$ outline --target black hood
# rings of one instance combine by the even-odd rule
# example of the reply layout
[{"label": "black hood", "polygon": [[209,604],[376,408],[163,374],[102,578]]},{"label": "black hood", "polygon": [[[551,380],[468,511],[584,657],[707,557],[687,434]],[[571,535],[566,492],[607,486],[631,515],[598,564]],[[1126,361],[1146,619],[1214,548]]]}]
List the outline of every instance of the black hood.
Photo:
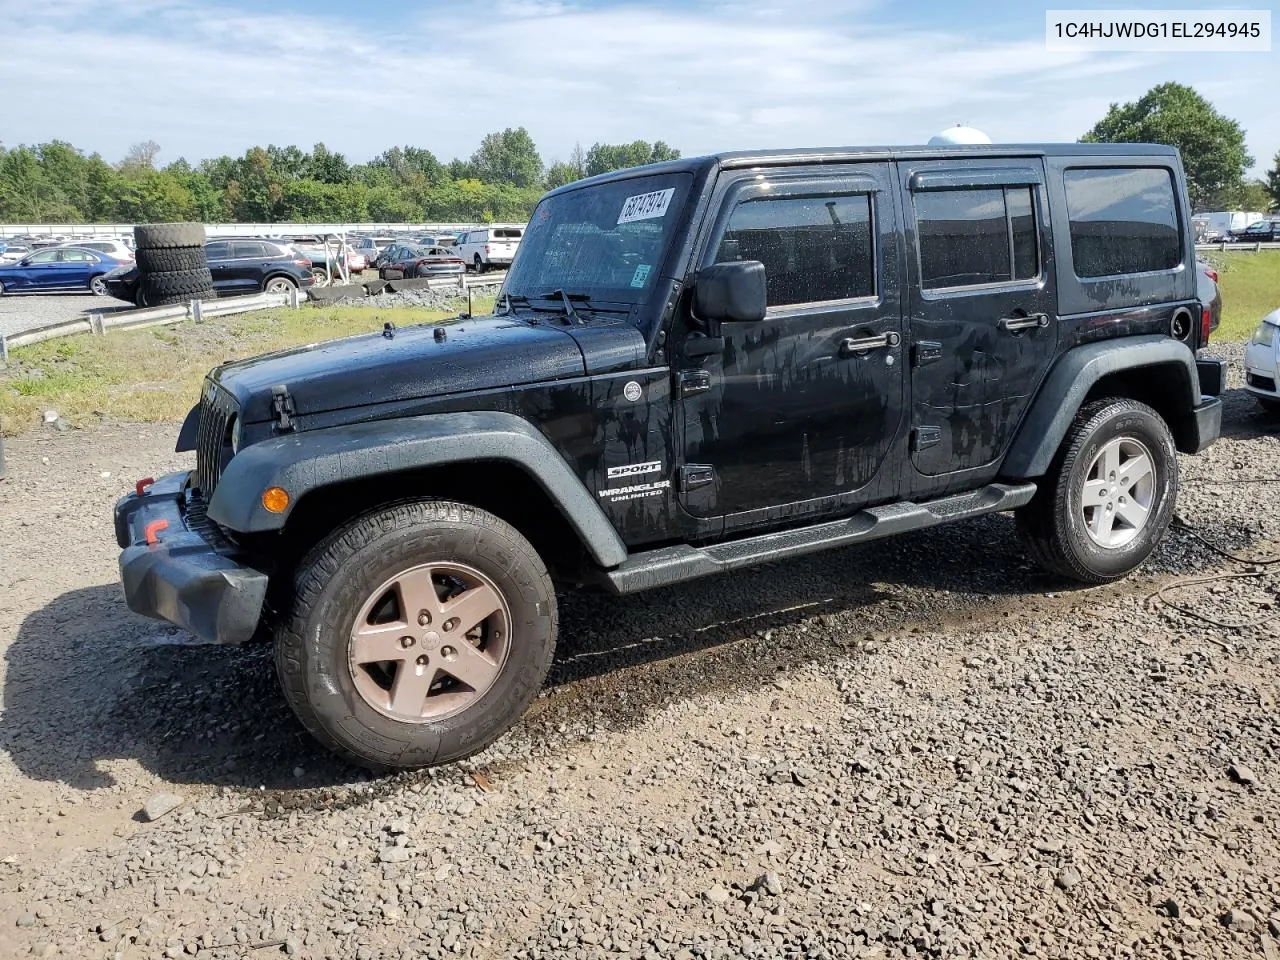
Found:
[{"label": "black hood", "polygon": [[586,336],[587,328],[572,328],[493,315],[447,323],[396,328],[390,335],[372,333],[300,347],[225,364],[209,375],[236,398],[244,423],[255,423],[272,418],[272,387],[284,384],[293,400],[295,411],[300,416],[374,404],[570,378],[639,364],[644,355],[644,337],[628,323],[608,324]]}]

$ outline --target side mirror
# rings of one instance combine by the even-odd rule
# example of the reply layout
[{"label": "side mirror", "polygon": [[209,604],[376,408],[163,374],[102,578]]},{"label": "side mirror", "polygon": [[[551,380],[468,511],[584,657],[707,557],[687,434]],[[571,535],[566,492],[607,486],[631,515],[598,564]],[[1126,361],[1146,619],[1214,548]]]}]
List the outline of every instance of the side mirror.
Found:
[{"label": "side mirror", "polygon": [[765,268],[760,261],[733,261],[711,265],[697,272],[694,277],[693,307],[695,318],[707,323],[709,333],[716,336],[718,324],[722,322],[758,322],[765,318],[767,302]]}]

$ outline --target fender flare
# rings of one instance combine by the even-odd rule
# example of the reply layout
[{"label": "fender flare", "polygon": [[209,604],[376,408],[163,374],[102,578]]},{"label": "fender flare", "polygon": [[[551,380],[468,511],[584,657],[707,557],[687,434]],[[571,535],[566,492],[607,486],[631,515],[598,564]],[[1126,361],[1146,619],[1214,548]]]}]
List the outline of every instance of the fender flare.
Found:
[{"label": "fender flare", "polygon": [[1045,380],[1017,433],[1003,464],[1000,476],[1026,480],[1046,473],[1080,407],[1093,386],[1102,378],[1122,371],[1153,367],[1167,367],[1177,382],[1175,389],[1185,400],[1184,414],[1189,415],[1201,404],[1199,380],[1194,353],[1184,344],[1167,336],[1154,335],[1104,340],[1071,349],[1058,360]]},{"label": "fender flare", "polygon": [[[248,446],[233,457],[222,474],[208,506],[208,517],[230,530],[243,533],[281,530],[295,507],[308,493],[344,481],[460,462],[502,461],[518,465],[542,488],[572,526],[595,561],[605,568],[620,565],[627,557],[626,546],[593,497],[550,442],[528,422],[512,414],[497,412],[428,414],[400,419],[374,421],[279,436]],[[268,512],[261,504],[262,491],[277,485],[291,494],[289,508],[278,514]]]}]

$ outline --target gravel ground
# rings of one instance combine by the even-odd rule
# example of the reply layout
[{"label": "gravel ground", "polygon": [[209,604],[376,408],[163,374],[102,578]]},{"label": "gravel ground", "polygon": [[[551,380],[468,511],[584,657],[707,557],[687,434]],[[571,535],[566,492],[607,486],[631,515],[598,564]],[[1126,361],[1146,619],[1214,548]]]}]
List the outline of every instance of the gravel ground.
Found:
[{"label": "gravel ground", "polygon": [[465,309],[466,301],[465,292],[460,296],[457,290],[443,290],[417,289],[397,292],[387,290],[375,296],[344,298],[335,302],[345,306],[357,306],[373,308],[404,307],[416,307],[434,310],[456,310],[460,307]]},{"label": "gravel ground", "polygon": [[[163,625],[128,615],[117,589],[109,505],[135,477],[181,466],[168,428],[123,425],[12,441],[9,481],[0,485],[0,641],[4,646],[0,755],[0,956],[158,958],[481,958],[1170,957],[1280,957],[1280,619],[1276,568],[1224,559],[1203,541],[1257,559],[1280,551],[1280,428],[1237,389],[1227,397],[1226,437],[1205,456],[1185,459],[1179,517],[1197,533],[1172,532],[1143,573],[1110,588],[1070,589],[1034,570],[1016,545],[1009,516],[997,516],[626,599],[564,597],[561,645],[548,689],[512,734],[469,763],[376,781],[338,763],[312,744],[280,701],[266,650],[192,647]],[[1170,584],[1180,612],[1150,597]]]}]

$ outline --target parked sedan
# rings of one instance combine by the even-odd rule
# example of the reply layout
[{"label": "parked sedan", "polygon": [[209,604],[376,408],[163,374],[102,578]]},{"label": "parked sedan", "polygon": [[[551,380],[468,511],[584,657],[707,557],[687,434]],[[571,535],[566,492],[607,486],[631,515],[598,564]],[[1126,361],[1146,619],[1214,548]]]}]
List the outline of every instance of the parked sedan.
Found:
[{"label": "parked sedan", "polygon": [[446,248],[414,245],[397,244],[385,250],[383,266],[379,270],[379,275],[382,279],[423,278],[459,276],[465,272],[465,262]]},{"label": "parked sedan", "polygon": [[[252,238],[215,239],[204,246],[214,287],[220,297],[263,292],[285,292],[294,288],[306,288],[314,284],[311,262],[282,243]],[[116,298],[143,306],[138,300],[140,273],[135,266],[108,275],[105,282],[107,293]]]},{"label": "parked sedan", "polygon": [[1274,242],[1280,242],[1280,219],[1271,218],[1258,221],[1243,229],[1231,231],[1229,235],[1222,239],[1232,242],[1250,243],[1259,242],[1267,243]]},{"label": "parked sedan", "polygon": [[113,258],[99,251],[76,247],[58,247],[36,250],[14,263],[0,263],[0,294],[12,292],[46,292],[70,290],[87,290],[101,297],[109,292],[104,278],[128,262]]}]

